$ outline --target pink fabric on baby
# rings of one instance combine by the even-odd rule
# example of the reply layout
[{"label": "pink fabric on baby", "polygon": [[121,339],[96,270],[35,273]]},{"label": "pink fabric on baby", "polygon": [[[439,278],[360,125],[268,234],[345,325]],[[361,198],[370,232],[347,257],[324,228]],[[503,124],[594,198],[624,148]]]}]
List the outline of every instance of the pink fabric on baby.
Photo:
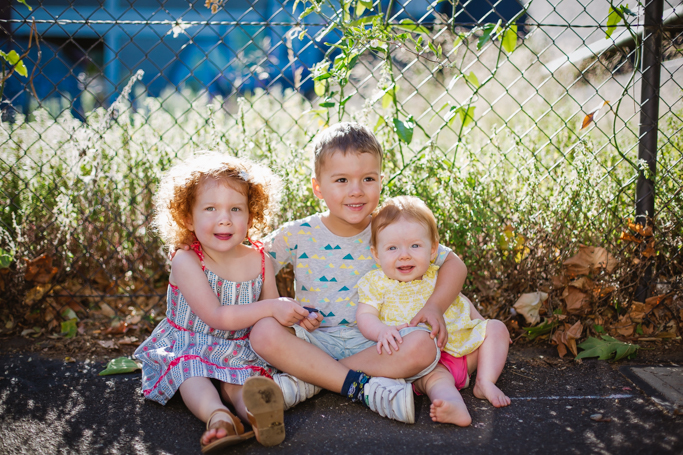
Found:
[{"label": "pink fabric on baby", "polygon": [[[439,363],[447,368],[453,377],[454,379],[456,388],[460,390],[467,385],[468,379],[467,356],[459,357],[455,357],[442,350]],[[413,389],[416,395],[423,395],[417,391],[413,384]]]}]

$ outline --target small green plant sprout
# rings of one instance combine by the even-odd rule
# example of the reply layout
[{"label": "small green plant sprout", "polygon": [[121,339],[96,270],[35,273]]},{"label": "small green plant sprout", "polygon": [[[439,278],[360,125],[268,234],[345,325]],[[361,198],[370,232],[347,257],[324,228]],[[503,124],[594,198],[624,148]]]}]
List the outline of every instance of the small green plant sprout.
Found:
[{"label": "small green plant sprout", "polygon": [[610,359],[614,356],[614,362],[624,358],[635,358],[640,345],[622,342],[608,335],[602,335],[602,340],[592,337],[588,338],[577,346],[583,350],[575,358],[576,360],[585,358],[598,357],[599,360],[606,360]]},{"label": "small green plant sprout", "polygon": [[609,10],[607,21],[606,39],[609,39],[615,30],[618,24],[623,21],[624,25],[628,26],[627,16],[637,17],[637,14],[629,9],[628,4],[615,7],[611,3]]}]

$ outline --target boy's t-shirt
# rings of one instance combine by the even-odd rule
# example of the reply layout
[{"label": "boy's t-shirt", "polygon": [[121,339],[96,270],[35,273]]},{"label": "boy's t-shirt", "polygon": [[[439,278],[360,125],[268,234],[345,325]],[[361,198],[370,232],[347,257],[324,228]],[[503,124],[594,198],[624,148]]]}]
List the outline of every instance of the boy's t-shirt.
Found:
[{"label": "boy's t-shirt", "polygon": [[[296,298],[302,305],[318,308],[324,317],[320,328],[331,328],[341,326],[355,326],[358,300],[358,281],[369,271],[378,268],[370,252],[370,241],[371,229],[370,225],[360,234],[350,237],[340,237],[329,231],[322,221],[323,214],[319,213],[308,217],[285,224],[264,239],[264,249],[270,254],[276,275],[287,263],[293,264],[295,276]],[[441,267],[446,257],[451,250],[439,244],[438,254],[434,264]]]}]

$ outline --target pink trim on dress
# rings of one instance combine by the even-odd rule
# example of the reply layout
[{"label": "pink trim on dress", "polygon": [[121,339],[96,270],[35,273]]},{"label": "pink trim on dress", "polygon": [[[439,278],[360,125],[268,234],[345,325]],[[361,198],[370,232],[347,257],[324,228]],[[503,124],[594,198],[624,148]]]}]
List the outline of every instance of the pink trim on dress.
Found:
[{"label": "pink trim on dress", "polygon": [[143,391],[144,395],[148,395],[157,388],[160,383],[172,368],[182,361],[187,360],[198,360],[207,365],[213,366],[213,367],[225,370],[251,370],[260,372],[264,376],[272,380],[272,376],[264,368],[255,366],[235,367],[227,367],[218,365],[212,362],[210,362],[197,355],[183,355],[173,360],[167,367],[165,372],[160,377],[152,388]]}]

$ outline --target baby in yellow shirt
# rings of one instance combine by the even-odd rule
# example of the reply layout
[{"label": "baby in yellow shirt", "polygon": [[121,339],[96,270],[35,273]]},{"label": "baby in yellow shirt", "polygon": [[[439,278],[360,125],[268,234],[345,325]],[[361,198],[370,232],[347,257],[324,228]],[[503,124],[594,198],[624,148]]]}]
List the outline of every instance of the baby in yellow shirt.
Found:
[{"label": "baby in yellow shirt", "polygon": [[[364,337],[377,342],[377,352],[391,354],[392,349],[397,351],[402,340],[398,330],[406,326],[421,309],[434,290],[439,268],[431,264],[437,253],[439,240],[435,217],[424,202],[415,197],[401,196],[386,200],[373,217],[371,229],[371,253],[382,269],[367,273],[358,283],[359,303],[357,313],[357,324]],[[449,423],[467,427],[471,422],[471,417],[458,390],[469,386],[469,374],[478,368],[477,380],[473,392],[476,397],[489,400],[496,407],[509,406],[510,400],[495,384],[505,364],[509,343],[509,334],[504,324],[497,320],[485,320],[466,297],[460,294],[443,314],[448,333],[448,341],[442,351],[440,362],[431,373],[414,382],[415,392],[427,394],[431,400],[430,415],[433,421]]]}]

